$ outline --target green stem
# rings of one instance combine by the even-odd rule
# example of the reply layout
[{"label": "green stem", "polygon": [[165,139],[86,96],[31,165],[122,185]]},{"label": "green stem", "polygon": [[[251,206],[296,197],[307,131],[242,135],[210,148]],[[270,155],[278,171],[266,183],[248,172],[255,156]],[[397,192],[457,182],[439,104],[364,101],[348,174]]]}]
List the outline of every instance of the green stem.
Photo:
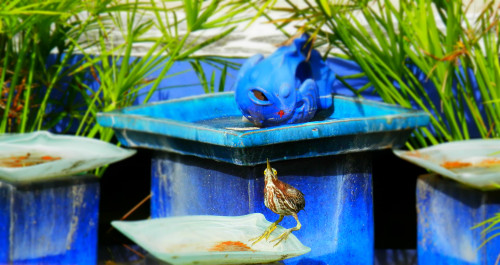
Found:
[{"label": "green stem", "polygon": [[[19,76],[24,60],[25,54],[30,44],[25,43],[21,49],[15,67],[14,74],[12,80],[10,84],[9,92],[7,100],[4,111],[4,113],[0,127],[0,132],[6,133],[7,129],[7,126],[9,122],[9,115],[13,97],[14,96]],[[25,33],[24,38],[27,39],[29,38],[32,29],[28,29]]]},{"label": "green stem", "polygon": [[36,58],[36,53],[32,52],[30,60],[30,67],[28,79],[24,96],[24,103],[22,116],[21,121],[20,133],[24,133],[26,130],[26,125],[28,121],[29,117],[30,105],[30,100],[34,73]]}]

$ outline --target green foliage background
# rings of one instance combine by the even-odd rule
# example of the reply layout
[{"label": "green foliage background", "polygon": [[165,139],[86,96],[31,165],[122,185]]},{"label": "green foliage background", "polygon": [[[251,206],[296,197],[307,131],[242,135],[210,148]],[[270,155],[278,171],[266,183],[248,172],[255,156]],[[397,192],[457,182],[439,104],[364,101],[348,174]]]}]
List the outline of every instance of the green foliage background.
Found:
[{"label": "green foliage background", "polygon": [[[2,91],[0,99],[0,133],[13,132],[26,132],[51,129],[63,119],[71,119],[67,129],[78,123],[77,134],[109,141],[113,135],[112,130],[103,128],[94,122],[97,113],[131,105],[141,89],[147,88],[144,103],[149,100],[162,81],[173,75],[169,71],[175,61],[189,60],[208,92],[208,84],[200,62],[210,63],[225,72],[228,67],[238,67],[220,58],[205,56],[196,56],[195,52],[228,35],[235,29],[233,23],[242,22],[234,17],[246,9],[237,1],[198,1],[194,0],[176,1],[124,1],[108,0],[104,1],[72,0],[18,0],[0,2],[0,87]],[[220,33],[202,41],[197,39],[191,33],[220,27]],[[133,57],[134,45],[146,43],[151,47],[143,56]],[[150,30],[161,32],[160,36],[147,35]],[[92,82],[98,82],[97,90],[87,86]],[[123,41],[115,41],[113,34],[120,34]],[[50,62],[50,53],[57,58]],[[61,95],[65,100],[58,99],[55,95]],[[188,28],[180,32],[181,25]],[[83,96],[83,101],[74,101]],[[155,71],[160,74],[153,77]],[[59,108],[63,111],[52,111]]]},{"label": "green foliage background", "polygon": [[[472,134],[477,132],[481,138],[500,137],[500,91],[498,85],[500,80],[499,47],[499,7],[492,1],[484,1],[481,9],[472,18],[470,10],[473,1],[414,0],[393,1],[387,0],[365,1],[312,1],[306,0],[301,8],[292,1],[285,1],[285,5],[274,9],[288,14],[286,19],[275,20],[270,17],[280,30],[289,23],[298,23],[298,32],[309,32],[317,45],[329,51],[324,56],[336,56],[354,60],[363,70],[359,75],[348,77],[339,77],[344,81],[355,77],[366,76],[370,83],[360,89],[350,88],[357,94],[372,85],[377,94],[386,102],[412,108],[412,103],[421,109],[431,114],[431,127],[418,130],[406,145],[411,149],[450,141],[470,139]],[[428,81],[434,85],[434,91],[427,90],[414,70],[416,66]],[[432,100],[429,94],[438,95],[438,102]],[[469,112],[471,122],[467,122]],[[271,4],[276,1],[264,1]],[[337,49],[342,53],[334,53]]]}]

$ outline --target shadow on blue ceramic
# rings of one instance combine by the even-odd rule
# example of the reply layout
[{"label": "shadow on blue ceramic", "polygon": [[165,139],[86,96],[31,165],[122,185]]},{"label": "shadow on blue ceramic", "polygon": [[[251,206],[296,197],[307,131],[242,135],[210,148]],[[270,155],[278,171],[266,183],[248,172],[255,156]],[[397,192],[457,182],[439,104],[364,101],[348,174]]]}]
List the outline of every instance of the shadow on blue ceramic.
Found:
[{"label": "shadow on blue ceramic", "polygon": [[316,118],[324,118],[329,116],[333,110],[332,90],[335,79],[335,73],[326,65],[318,51],[312,49],[308,35],[305,34],[293,41],[291,45],[281,47],[268,57],[264,59],[262,55],[258,54],[248,59],[241,67],[237,77],[235,98],[244,116],[255,125],[265,127],[285,124],[306,122]]},{"label": "shadow on blue ceramic", "polygon": [[375,249],[375,260],[374,265],[417,265],[417,251],[414,249]]},{"label": "shadow on blue ceramic", "polygon": [[[63,135],[56,135],[43,131],[24,134],[8,134],[0,136],[0,180],[5,180],[11,182],[28,182],[51,179],[53,178],[73,175],[100,167],[123,159],[133,155],[136,151],[121,148],[109,143],[89,138]],[[46,157],[58,158],[56,160],[28,166],[14,167],[10,167],[6,162],[14,157],[35,158],[43,160]]]},{"label": "shadow on blue ceramic", "polygon": [[[275,247],[273,242],[261,241],[253,246],[249,243],[251,239],[261,234],[271,223],[265,219],[262,214],[251,214],[242,216],[215,216],[203,215],[163,218],[140,221],[112,221],[113,226],[158,259],[173,264],[249,264],[273,262],[302,255],[308,253],[311,249],[303,245],[292,233],[286,241]],[[275,237],[286,230],[279,225],[273,233]]]},{"label": "shadow on blue ceramic", "polygon": [[473,140],[459,141],[440,144],[412,151],[394,150],[396,155],[408,161],[427,169],[454,180],[476,188],[486,190],[500,188],[500,140],[492,139],[475,139]]}]

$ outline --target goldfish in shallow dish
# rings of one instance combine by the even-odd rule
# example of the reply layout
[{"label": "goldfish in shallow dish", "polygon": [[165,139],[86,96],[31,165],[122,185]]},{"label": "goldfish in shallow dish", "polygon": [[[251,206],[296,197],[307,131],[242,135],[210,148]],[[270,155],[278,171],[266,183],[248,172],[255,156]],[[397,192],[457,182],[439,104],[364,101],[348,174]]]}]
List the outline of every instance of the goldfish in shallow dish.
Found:
[{"label": "goldfish in shallow dish", "polygon": [[311,48],[308,35],[304,33],[301,37],[294,39],[290,45],[280,47],[272,54],[266,58],[259,54],[250,57],[242,66],[237,76],[235,96],[236,101],[245,118],[259,127],[273,126],[285,124],[306,122],[316,118],[323,118],[329,116],[333,110],[333,104],[332,87],[335,80],[335,74],[325,63],[318,51]]}]

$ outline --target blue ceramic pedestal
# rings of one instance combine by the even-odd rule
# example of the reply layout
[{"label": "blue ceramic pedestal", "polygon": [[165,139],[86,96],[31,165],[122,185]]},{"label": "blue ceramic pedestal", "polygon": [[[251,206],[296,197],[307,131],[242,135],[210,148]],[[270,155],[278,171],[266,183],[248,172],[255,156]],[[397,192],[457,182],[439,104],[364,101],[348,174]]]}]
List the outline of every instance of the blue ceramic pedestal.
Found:
[{"label": "blue ceramic pedestal", "polygon": [[[97,121],[102,125],[113,128],[119,140],[126,146],[151,148],[157,150],[152,162],[152,217],[161,217],[202,214],[217,215],[241,215],[257,212],[263,213],[270,222],[279,217],[265,207],[263,200],[264,178],[263,173],[267,158],[278,172],[278,178],[304,192],[306,203],[305,211],[299,213],[302,229],[294,233],[303,244],[311,248],[311,252],[297,258],[284,261],[288,264],[373,264],[374,254],[373,227],[373,216],[370,150],[402,145],[415,127],[426,126],[430,118],[424,113],[379,103],[337,96],[334,100],[334,112],[327,119],[260,129],[249,123],[242,121],[242,115],[235,102],[233,93],[220,93],[151,104],[100,114]],[[280,225],[289,228],[296,226],[293,217],[286,217]]]},{"label": "blue ceramic pedestal", "polygon": [[495,264],[500,254],[500,238],[495,238],[479,249],[478,248],[485,239],[499,231],[495,231],[485,236],[481,234],[481,228],[470,229],[474,226],[500,212],[500,191],[482,191],[468,187],[455,181],[447,179],[435,174],[420,176],[417,182],[418,242],[418,263],[422,265],[431,264],[464,265]]},{"label": "blue ceramic pedestal", "polygon": [[[373,264],[373,215],[371,169],[371,154],[365,152],[309,159],[301,159],[290,161],[275,162],[271,165],[277,169],[279,178],[303,191],[306,202],[305,211],[299,212],[299,219],[302,224],[302,229],[294,233],[304,245],[308,246],[313,250],[304,256],[288,260],[284,263],[292,264]],[[256,212],[263,213],[268,221],[276,221],[279,216],[265,207],[263,199],[264,182],[263,173],[265,166],[241,166],[199,158],[163,152],[156,155],[152,161],[152,191],[151,212],[153,218],[186,215],[243,215]],[[286,228],[294,227],[296,223],[292,217],[286,217],[280,225]],[[270,238],[280,235],[275,233]]]},{"label": "blue ceramic pedestal", "polygon": [[0,181],[0,264],[97,264],[97,241],[98,213],[100,193],[100,188],[98,180],[95,176],[73,176],[62,179],[39,182],[28,184],[16,184]]}]

